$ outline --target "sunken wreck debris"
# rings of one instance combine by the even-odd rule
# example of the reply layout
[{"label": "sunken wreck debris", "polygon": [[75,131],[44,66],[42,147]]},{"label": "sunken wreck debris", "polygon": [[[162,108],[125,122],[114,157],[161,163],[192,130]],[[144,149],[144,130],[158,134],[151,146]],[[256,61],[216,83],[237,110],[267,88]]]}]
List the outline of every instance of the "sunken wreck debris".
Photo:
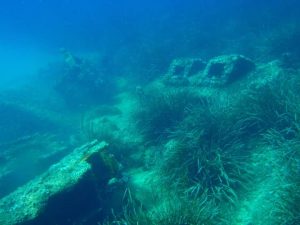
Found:
[{"label": "sunken wreck debris", "polygon": [[109,145],[105,142],[93,141],[76,149],[71,153],[60,161],[49,168],[49,170],[0,200],[0,225],[9,225],[58,224],[70,224],[79,218],[83,218],[93,210],[101,208],[103,203],[101,200],[101,182],[108,184],[109,177],[105,177],[101,178],[101,168],[104,168],[113,163],[107,163],[107,157],[103,158],[101,153]]},{"label": "sunken wreck debris", "polygon": [[251,72],[255,67],[254,62],[248,58],[242,55],[237,55],[233,54],[231,55],[224,55],[213,58],[209,61],[205,69],[203,75],[203,79],[199,82],[211,86],[223,86],[231,83],[245,76]]},{"label": "sunken wreck debris", "polygon": [[200,58],[190,58],[174,59],[170,65],[168,71],[163,77],[162,81],[165,85],[173,87],[195,86],[214,87],[223,87],[232,83],[246,76],[256,68],[255,63],[250,59],[242,55],[232,54],[230,55],[223,55],[215,57],[211,59],[207,63]]},{"label": "sunken wreck debris", "polygon": [[174,59],[170,65],[168,70],[164,77],[164,83],[173,86],[185,86],[189,84],[189,77],[196,75],[200,73],[205,69],[206,64],[205,60],[204,62],[201,58],[182,58],[180,59]]}]

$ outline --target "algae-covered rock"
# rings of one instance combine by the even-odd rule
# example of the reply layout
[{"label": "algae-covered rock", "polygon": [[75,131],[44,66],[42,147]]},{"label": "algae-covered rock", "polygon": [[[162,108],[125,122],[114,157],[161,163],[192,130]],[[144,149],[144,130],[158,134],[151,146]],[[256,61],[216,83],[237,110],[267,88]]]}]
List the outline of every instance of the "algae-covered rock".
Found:
[{"label": "algae-covered rock", "polygon": [[254,62],[248,58],[242,55],[236,55],[225,55],[216,57],[211,59],[208,63],[206,67],[201,80],[200,83],[215,86],[222,86],[233,82],[245,76],[252,71],[255,67]]},{"label": "algae-covered rock", "polygon": [[76,149],[69,155],[64,158],[58,163],[51,166],[49,170],[0,200],[0,225],[31,224],[69,224],[78,217],[80,217],[94,209],[101,208],[101,201],[96,197],[98,196],[97,183],[99,179],[94,179],[101,176],[101,171],[97,169],[102,168],[102,160],[96,160],[102,150],[108,146],[106,142],[94,141]]}]

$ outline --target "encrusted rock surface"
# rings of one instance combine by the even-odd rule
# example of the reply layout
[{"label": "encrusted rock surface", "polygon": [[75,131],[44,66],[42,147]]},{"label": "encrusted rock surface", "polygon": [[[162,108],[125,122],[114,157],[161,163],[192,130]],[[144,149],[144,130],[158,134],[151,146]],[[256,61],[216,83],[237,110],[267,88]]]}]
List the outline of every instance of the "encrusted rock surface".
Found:
[{"label": "encrusted rock surface", "polygon": [[94,168],[100,169],[102,165],[96,165],[103,163],[103,160],[97,160],[100,154],[107,146],[106,142],[94,141],[76,149],[70,154],[64,158],[58,163],[50,167],[49,170],[0,200],[0,225],[21,225],[41,224],[45,225],[49,224],[69,224],[74,215],[79,216],[86,211],[97,207],[99,203],[97,196],[97,192],[95,176],[101,176],[101,171],[97,174],[95,174]]}]

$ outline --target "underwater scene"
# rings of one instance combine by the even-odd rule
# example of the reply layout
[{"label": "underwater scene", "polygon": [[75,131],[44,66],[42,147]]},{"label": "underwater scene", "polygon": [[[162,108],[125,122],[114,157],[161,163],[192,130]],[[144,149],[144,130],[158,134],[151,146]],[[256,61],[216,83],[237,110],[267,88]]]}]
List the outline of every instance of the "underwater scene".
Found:
[{"label": "underwater scene", "polygon": [[300,225],[300,1],[293,0],[110,0],[2,0],[0,11],[0,225]]}]

